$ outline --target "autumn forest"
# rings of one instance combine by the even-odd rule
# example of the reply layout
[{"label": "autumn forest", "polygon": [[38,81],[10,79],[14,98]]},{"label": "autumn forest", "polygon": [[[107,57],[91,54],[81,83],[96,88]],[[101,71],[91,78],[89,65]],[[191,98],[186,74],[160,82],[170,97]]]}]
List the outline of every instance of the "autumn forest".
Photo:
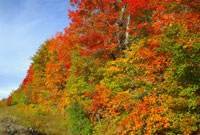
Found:
[{"label": "autumn forest", "polygon": [[[50,114],[54,114],[58,115],[67,121],[69,128],[70,134],[75,135],[185,135],[200,135],[200,0],[70,0],[71,5],[77,10],[69,11],[68,15],[71,20],[70,26],[44,42],[32,58],[32,63],[27,71],[26,77],[22,82],[18,89],[12,92],[8,98],[0,102],[1,107],[9,107],[16,106],[30,114],[45,116]],[[59,132],[54,134],[62,135]]]}]

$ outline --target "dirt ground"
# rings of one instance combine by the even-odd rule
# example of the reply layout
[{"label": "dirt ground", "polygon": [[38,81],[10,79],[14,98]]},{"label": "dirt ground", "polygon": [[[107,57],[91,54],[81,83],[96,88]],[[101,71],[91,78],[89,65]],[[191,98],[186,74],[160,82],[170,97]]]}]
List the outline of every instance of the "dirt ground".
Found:
[{"label": "dirt ground", "polygon": [[14,115],[15,113],[15,108],[11,108],[5,107],[4,108],[0,108],[0,135],[41,135],[40,133],[36,131],[31,128],[25,126],[21,124],[21,123],[17,117],[13,117],[15,116],[11,115],[11,111]]},{"label": "dirt ground", "polygon": [[27,110],[27,106],[23,105],[17,105],[15,106],[10,106],[0,107],[0,135],[71,135],[71,134],[67,117],[59,114],[49,113],[43,113],[39,114],[36,112]]},{"label": "dirt ground", "polygon": [[17,120],[10,117],[3,117],[5,118],[1,118],[0,121],[0,135],[40,135],[40,133],[30,128],[22,126]]}]

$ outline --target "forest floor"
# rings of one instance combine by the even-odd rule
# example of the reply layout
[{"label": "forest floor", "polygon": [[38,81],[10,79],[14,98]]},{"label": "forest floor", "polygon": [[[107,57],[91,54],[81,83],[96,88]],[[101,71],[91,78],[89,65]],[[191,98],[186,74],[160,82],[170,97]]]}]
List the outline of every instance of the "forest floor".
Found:
[{"label": "forest floor", "polygon": [[14,119],[11,117],[6,117],[0,120],[0,135],[43,135],[41,134],[37,131],[32,129],[33,128],[30,128],[23,126],[20,122],[15,119]]},{"label": "forest floor", "polygon": [[70,133],[68,127],[68,123],[66,118],[62,116],[53,114],[40,115],[32,113],[23,109],[23,106],[12,106],[10,107],[4,107],[0,108],[0,135],[70,135]]},{"label": "forest floor", "polygon": [[32,129],[32,128],[26,126],[16,117],[18,112],[17,113],[16,107],[2,107],[4,108],[0,108],[0,135],[43,135],[37,131]]}]

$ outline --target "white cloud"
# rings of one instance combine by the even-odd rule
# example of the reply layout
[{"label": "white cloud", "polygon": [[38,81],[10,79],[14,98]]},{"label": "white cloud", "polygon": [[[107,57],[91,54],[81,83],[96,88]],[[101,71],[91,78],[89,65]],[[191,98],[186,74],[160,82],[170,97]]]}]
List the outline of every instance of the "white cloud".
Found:
[{"label": "white cloud", "polygon": [[[0,98],[3,98],[4,96],[4,98],[8,97],[8,96],[13,90],[17,89],[17,86],[13,86],[11,87],[3,87],[1,88],[0,86]],[[0,100],[1,100],[2,99],[0,99]]]},{"label": "white cloud", "polygon": [[6,96],[12,92],[9,90],[1,90],[0,88],[0,94],[1,96],[4,95]]}]

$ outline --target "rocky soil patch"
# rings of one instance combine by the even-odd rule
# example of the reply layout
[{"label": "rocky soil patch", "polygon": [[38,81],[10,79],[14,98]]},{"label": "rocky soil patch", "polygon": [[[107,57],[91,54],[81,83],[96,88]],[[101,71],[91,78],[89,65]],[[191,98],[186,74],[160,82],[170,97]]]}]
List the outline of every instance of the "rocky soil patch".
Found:
[{"label": "rocky soil patch", "polygon": [[0,135],[43,135],[41,134],[35,130],[34,130],[31,128],[26,127],[21,125],[18,121],[10,117],[5,117],[7,118],[0,119]]}]

